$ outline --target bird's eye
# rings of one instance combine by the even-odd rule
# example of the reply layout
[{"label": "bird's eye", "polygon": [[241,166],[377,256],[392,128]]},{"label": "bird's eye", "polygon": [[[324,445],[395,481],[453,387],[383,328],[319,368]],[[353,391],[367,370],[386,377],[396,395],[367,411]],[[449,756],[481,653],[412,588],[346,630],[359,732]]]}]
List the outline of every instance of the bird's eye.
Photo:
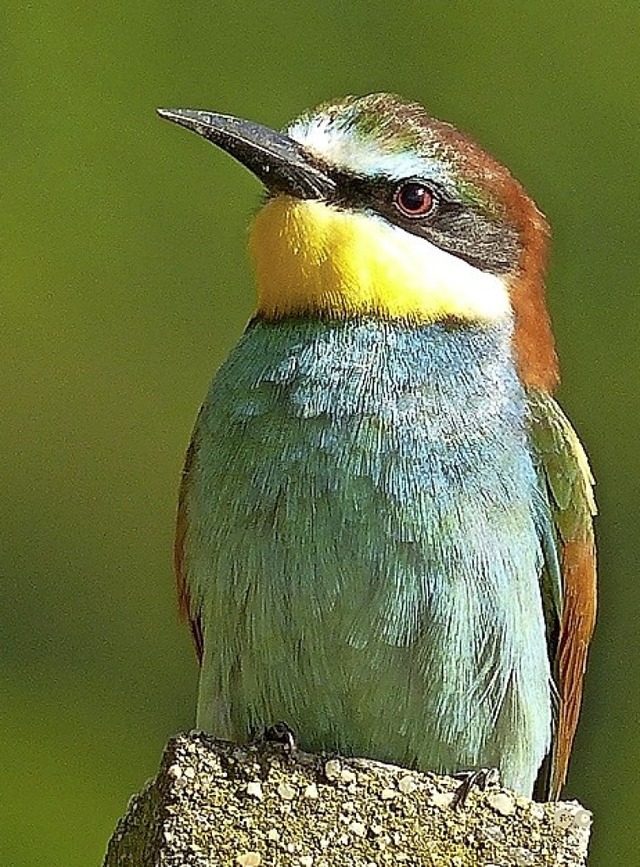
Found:
[{"label": "bird's eye", "polygon": [[429,214],[435,208],[435,196],[431,189],[423,183],[419,181],[411,181],[401,184],[396,190],[394,196],[394,203],[397,209],[406,217],[415,218],[423,217]]}]

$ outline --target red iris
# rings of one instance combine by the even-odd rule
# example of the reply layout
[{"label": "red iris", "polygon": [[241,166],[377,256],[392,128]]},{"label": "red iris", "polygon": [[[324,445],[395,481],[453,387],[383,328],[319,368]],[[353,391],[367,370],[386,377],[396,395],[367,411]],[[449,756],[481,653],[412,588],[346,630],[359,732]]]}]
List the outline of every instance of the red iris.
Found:
[{"label": "red iris", "polygon": [[400,212],[407,217],[424,217],[432,211],[435,203],[434,196],[431,190],[424,184],[418,181],[408,181],[399,186],[394,195],[394,203]]}]

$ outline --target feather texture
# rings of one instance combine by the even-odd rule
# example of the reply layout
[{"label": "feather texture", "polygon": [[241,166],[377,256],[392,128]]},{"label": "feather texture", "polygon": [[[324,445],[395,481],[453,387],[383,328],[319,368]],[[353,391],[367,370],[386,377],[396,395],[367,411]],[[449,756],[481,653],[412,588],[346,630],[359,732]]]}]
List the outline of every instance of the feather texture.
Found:
[{"label": "feather texture", "polygon": [[176,530],[174,550],[174,564],[177,586],[178,606],[180,617],[189,622],[198,662],[202,663],[204,647],[199,602],[195,602],[191,599],[191,595],[185,560],[185,543],[188,531],[188,515],[186,501],[194,456],[197,446],[196,440],[192,439],[186,454],[184,467],[180,486],[176,522]]},{"label": "feather texture", "polygon": [[[558,709],[547,778],[542,781],[539,795],[557,798],[565,781],[580,710],[588,649],[595,623],[596,605],[596,557],[593,524],[596,508],[593,493],[593,479],[585,452],[574,430],[553,397],[541,390],[530,389],[528,395],[530,434],[541,482],[547,490],[553,513],[555,556],[560,563],[561,573],[560,599],[555,592],[547,594],[543,588],[543,598],[556,600],[553,605],[547,604],[547,619],[550,624],[550,652],[558,688]],[[557,567],[548,565],[543,575],[549,575]]]},{"label": "feather texture", "polygon": [[302,320],[254,323],[216,377],[197,424],[182,497],[179,551],[181,595],[192,623],[202,624],[203,652],[197,725],[223,736],[246,738],[254,727],[284,719],[295,728],[302,747],[353,752],[401,763],[450,771],[497,764],[507,784],[528,794],[550,743],[552,686],[539,581],[544,561],[543,538],[554,534],[548,497],[537,477],[527,435],[527,403],[513,362],[510,321],[489,327],[439,324],[421,327],[370,319],[337,322]]}]

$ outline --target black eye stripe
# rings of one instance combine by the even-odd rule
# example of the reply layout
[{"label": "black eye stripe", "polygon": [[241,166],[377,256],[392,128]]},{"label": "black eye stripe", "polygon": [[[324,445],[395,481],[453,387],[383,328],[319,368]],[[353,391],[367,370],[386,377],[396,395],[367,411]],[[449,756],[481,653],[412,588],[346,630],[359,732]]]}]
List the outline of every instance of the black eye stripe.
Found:
[{"label": "black eye stripe", "polygon": [[335,204],[345,207],[374,210],[382,212],[392,208],[395,197],[399,187],[403,184],[409,183],[422,184],[430,190],[438,203],[447,201],[448,197],[440,185],[428,179],[414,178],[393,178],[385,176],[377,176],[371,177],[333,170],[332,175],[336,181],[337,189],[333,200]]},{"label": "black eye stripe", "polygon": [[[456,199],[439,183],[429,178],[392,178],[384,176],[368,177],[332,167],[329,171],[336,183],[336,190],[329,201],[337,208],[375,213],[389,223],[426,240],[482,270],[496,274],[505,274],[519,267],[520,241],[515,227],[486,214],[476,205]],[[403,214],[393,199],[402,183],[421,183],[430,189],[434,197],[434,207],[423,216]]]},{"label": "black eye stripe", "polygon": [[[343,172],[334,171],[333,175],[337,183],[337,191],[331,202],[339,207],[346,209],[373,211],[393,223],[412,232],[418,230],[418,226],[427,221],[433,222],[441,217],[455,218],[464,212],[466,208],[464,204],[451,198],[450,194],[438,183],[432,180],[416,178],[401,179],[382,176],[369,177]],[[423,217],[403,217],[394,204],[396,194],[401,184],[410,183],[422,183],[431,190],[435,204],[434,209]]]}]

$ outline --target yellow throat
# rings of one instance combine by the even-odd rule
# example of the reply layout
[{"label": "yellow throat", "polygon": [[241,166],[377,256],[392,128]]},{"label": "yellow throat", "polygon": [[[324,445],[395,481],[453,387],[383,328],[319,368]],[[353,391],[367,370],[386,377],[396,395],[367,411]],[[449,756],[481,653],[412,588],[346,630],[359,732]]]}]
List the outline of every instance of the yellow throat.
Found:
[{"label": "yellow throat", "polygon": [[385,318],[400,318],[425,323],[451,317],[467,321],[492,322],[510,315],[509,287],[506,279],[483,271],[421,238],[367,213],[342,210],[318,200],[301,200],[281,195],[269,201],[256,216],[251,230],[250,249],[254,259],[258,288],[258,312],[270,319],[291,315],[314,314],[337,318],[373,315]]}]

